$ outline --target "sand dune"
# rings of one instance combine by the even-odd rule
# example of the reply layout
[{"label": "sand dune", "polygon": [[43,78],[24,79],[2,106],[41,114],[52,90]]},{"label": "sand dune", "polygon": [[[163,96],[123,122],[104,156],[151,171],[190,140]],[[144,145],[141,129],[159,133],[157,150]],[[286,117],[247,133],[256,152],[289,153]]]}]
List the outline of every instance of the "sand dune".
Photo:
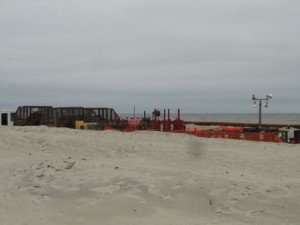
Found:
[{"label": "sand dune", "polygon": [[39,224],[54,225],[99,224],[152,225],[243,224],[300,224],[300,145],[265,143],[231,140],[198,138],[190,135],[143,131],[128,133],[123,133],[112,131],[85,131],[59,128],[42,127],[0,127],[0,179],[0,225],[35,225]]}]

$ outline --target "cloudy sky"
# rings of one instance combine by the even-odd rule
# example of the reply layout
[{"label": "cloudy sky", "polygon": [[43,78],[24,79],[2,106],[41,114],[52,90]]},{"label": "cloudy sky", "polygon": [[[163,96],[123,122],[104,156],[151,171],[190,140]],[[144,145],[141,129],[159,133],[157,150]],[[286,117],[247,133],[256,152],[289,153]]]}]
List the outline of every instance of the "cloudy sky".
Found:
[{"label": "cloudy sky", "polygon": [[150,111],[154,108],[181,108],[182,112],[254,112],[258,110],[251,107],[251,96],[263,97],[270,92],[274,95],[266,112],[300,112],[300,0],[104,0],[0,0],[0,108],[14,109],[19,105],[87,106],[112,107],[118,112],[131,112],[134,105],[137,111]]}]

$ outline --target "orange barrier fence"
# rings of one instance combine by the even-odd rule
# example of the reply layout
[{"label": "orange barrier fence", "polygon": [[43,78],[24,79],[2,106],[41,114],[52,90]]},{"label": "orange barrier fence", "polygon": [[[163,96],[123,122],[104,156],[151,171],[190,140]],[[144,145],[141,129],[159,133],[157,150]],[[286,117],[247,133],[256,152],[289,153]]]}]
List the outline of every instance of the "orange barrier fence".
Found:
[{"label": "orange barrier fence", "polygon": [[283,141],[274,133],[247,133],[227,132],[221,131],[205,130],[195,129],[191,131],[179,132],[182,133],[186,133],[194,135],[198,137],[214,138],[233,139],[243,140],[256,141],[273,142],[277,142],[279,143]]},{"label": "orange barrier fence", "polygon": [[[229,132],[222,131],[206,130],[197,129],[191,130],[182,130],[184,129],[180,130],[173,131],[173,133],[181,133],[190,134],[199,137],[212,138],[233,139],[242,140],[255,141],[272,142],[276,142],[280,143],[283,141],[274,133],[249,133]],[[117,131],[126,132],[132,132],[137,130],[133,128],[127,128],[125,129],[119,130]],[[107,126],[106,125],[105,130],[115,130],[112,128]]]}]

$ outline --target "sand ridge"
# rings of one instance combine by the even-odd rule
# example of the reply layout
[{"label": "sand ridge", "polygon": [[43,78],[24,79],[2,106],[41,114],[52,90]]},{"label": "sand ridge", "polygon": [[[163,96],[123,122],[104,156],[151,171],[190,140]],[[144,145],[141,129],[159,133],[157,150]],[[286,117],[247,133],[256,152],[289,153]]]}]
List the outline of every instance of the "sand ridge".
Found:
[{"label": "sand ridge", "polygon": [[232,140],[198,138],[190,135],[145,131],[126,133],[111,131],[85,131],[62,128],[41,127],[0,127],[0,167],[1,171],[0,194],[0,224],[6,225],[11,224],[21,225],[38,224],[155,224],[185,224],[189,225],[206,224],[300,224],[299,210],[300,184],[300,145],[255,142]]}]

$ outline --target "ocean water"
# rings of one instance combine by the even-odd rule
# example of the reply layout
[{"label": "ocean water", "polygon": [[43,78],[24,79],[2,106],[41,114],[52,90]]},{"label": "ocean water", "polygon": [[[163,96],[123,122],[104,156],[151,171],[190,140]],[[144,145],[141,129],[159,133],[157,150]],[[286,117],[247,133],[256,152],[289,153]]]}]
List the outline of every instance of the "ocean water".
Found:
[{"label": "ocean water", "polygon": [[[258,113],[182,113],[179,117],[185,121],[202,122],[230,122],[258,123]],[[262,123],[285,124],[300,124],[300,113],[296,114],[297,113],[262,113]],[[119,115],[123,118],[132,118],[134,114],[124,113]],[[172,120],[178,116],[172,113],[170,116]],[[143,117],[143,114],[136,114],[136,117]],[[152,116],[147,114],[147,118]],[[163,119],[163,116],[160,116],[160,119]]]},{"label": "ocean water", "polygon": [[[182,119],[186,121],[192,121],[213,122],[239,122],[254,123],[258,123],[259,115],[254,113],[205,113],[201,114],[195,113],[185,113],[187,114],[182,114]],[[268,123],[289,124],[300,124],[300,114],[280,113],[263,113],[262,116],[262,123]]]}]

